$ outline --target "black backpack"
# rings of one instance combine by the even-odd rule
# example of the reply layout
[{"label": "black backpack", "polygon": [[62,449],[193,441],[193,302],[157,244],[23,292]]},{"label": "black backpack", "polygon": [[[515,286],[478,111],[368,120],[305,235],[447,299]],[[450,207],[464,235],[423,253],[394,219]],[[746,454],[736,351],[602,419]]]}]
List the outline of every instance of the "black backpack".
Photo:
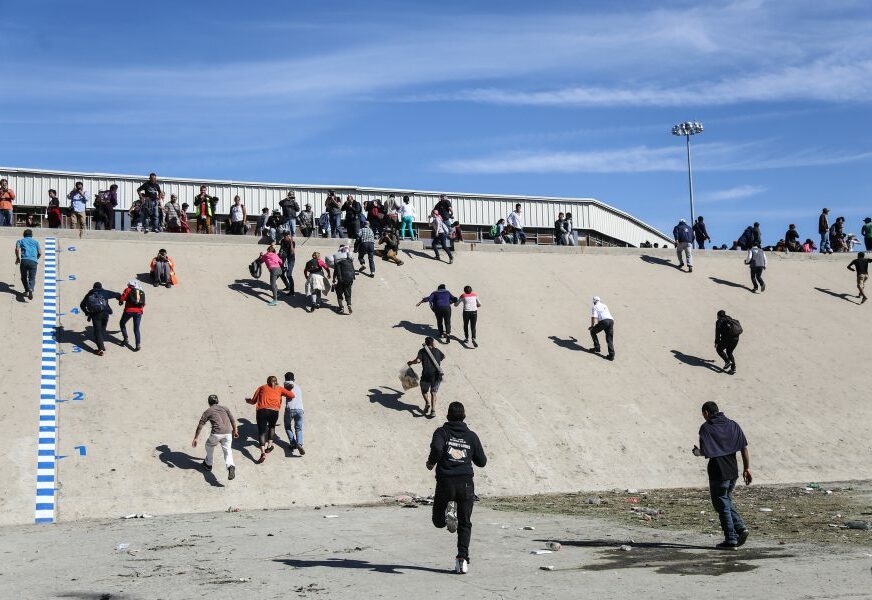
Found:
[{"label": "black backpack", "polygon": [[109,307],[106,299],[102,293],[96,291],[89,294],[85,301],[85,311],[89,316],[98,314],[106,311]]},{"label": "black backpack", "polygon": [[135,307],[139,308],[145,305],[145,294],[143,290],[136,288],[134,288],[128,293],[127,300],[131,307]]},{"label": "black backpack", "polygon": [[261,263],[258,259],[249,264],[249,271],[252,277],[256,279],[260,279],[262,270]]},{"label": "black backpack", "polygon": [[740,336],[743,332],[742,326],[738,320],[731,317],[726,317],[723,326],[723,334],[729,337],[736,338]]}]

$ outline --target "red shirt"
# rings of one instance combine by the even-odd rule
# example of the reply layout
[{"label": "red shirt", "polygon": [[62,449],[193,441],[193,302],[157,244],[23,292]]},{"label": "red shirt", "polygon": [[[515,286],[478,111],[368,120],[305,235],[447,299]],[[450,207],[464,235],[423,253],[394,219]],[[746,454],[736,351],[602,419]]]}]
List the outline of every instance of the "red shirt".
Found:
[{"label": "red shirt", "polygon": [[120,296],[119,303],[125,303],[124,313],[137,313],[142,314],[145,305],[144,303],[140,306],[136,306],[132,304],[129,297],[131,293],[134,288],[128,286]]},{"label": "red shirt", "polygon": [[281,408],[282,396],[291,399],[295,397],[294,392],[287,390],[281,386],[277,386],[273,388],[266,384],[257,388],[253,397],[256,402],[256,410],[266,409],[278,411]]}]

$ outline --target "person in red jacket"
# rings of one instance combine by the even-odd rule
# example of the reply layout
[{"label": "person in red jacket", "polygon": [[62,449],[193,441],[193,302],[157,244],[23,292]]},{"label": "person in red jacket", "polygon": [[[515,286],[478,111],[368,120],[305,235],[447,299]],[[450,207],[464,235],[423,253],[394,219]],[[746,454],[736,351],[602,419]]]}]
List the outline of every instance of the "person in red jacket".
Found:
[{"label": "person in red jacket", "polygon": [[123,337],[122,345],[129,346],[129,343],[126,326],[128,321],[132,320],[135,342],[135,346],[132,351],[138,352],[141,347],[140,325],[145,305],[145,294],[138,280],[130,280],[126,288],[121,294],[119,298],[119,303],[124,305],[123,313],[120,322],[120,327]]}]

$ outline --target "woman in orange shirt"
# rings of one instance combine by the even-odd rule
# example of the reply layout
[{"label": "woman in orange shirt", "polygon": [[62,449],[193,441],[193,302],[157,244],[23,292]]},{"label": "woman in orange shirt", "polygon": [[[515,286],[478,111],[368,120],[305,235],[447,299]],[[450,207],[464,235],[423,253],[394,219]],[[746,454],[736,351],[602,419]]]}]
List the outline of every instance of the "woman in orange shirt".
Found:
[{"label": "woman in orange shirt", "polygon": [[256,464],[264,463],[267,454],[273,450],[273,442],[275,431],[283,396],[289,399],[295,398],[295,393],[278,385],[278,379],[274,376],[269,376],[266,384],[258,387],[252,398],[246,398],[246,402],[256,406],[256,420],[258,428],[261,454]]}]

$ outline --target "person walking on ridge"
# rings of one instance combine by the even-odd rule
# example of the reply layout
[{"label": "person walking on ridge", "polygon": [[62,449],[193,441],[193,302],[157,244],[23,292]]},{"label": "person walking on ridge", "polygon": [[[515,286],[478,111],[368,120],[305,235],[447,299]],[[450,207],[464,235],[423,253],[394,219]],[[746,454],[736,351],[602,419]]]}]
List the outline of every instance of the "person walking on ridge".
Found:
[{"label": "person walking on ridge", "polygon": [[693,230],[687,224],[684,219],[680,219],[679,223],[673,228],[673,238],[676,245],[676,252],[679,262],[678,269],[684,268],[685,262],[684,257],[686,257],[688,272],[692,273],[693,269],[692,252],[694,237]]},{"label": "person walking on ridge", "polygon": [[594,296],[591,312],[591,324],[589,329],[593,344],[592,352],[597,353],[602,352],[597,335],[600,331],[604,330],[608,353],[606,358],[612,362],[615,357],[615,352],[613,342],[614,320],[607,306],[601,300],[598,296]]},{"label": "person walking on ridge", "polygon": [[830,227],[828,221],[829,208],[823,208],[820,216],[819,217],[819,235],[821,235],[819,253],[832,253],[832,251],[829,240],[829,231]]},{"label": "person walking on ridge", "polygon": [[699,249],[701,250],[705,249],[705,242],[711,239],[708,234],[707,231],[703,216],[699,216],[693,226],[693,232]]},{"label": "person walking on ridge", "polygon": [[143,230],[146,234],[151,227],[151,232],[159,232],[159,216],[158,214],[161,190],[155,173],[150,173],[148,180],[140,185],[136,191],[141,202],[141,206],[139,215]]},{"label": "person walking on ridge", "polygon": [[75,183],[75,187],[68,195],[68,200],[70,200],[70,210],[69,214],[70,220],[70,227],[79,229],[79,238],[82,238],[85,226],[86,216],[87,194],[84,190],[84,183],[80,181]]},{"label": "person walking on ridge", "polygon": [[446,284],[439,284],[438,289],[422,299],[416,305],[416,307],[427,301],[436,318],[439,338],[446,343],[450,343],[451,327],[451,306],[458,304],[458,298],[454,297],[452,293],[446,289]]},{"label": "person walking on ridge", "polygon": [[113,312],[107,300],[105,290],[100,282],[95,282],[90,290],[85,296],[80,303],[80,309],[86,316],[88,321],[92,322],[92,331],[94,340],[96,347],[96,354],[102,357],[105,351],[104,340],[109,317]]},{"label": "person walking on ridge", "polygon": [[351,301],[352,295],[352,289],[356,273],[354,266],[353,258],[347,247],[342,246],[334,262],[333,282],[337,297],[339,314],[344,314],[344,309],[343,300],[347,303],[348,309],[348,315],[353,313]]},{"label": "person walking on ridge", "polygon": [[282,397],[292,400],[295,396],[294,392],[279,386],[276,376],[269,376],[266,384],[258,387],[251,398],[246,398],[246,403],[256,405],[256,420],[258,428],[261,454],[255,464],[261,464],[266,460],[266,455],[274,449],[273,441],[275,436],[275,430],[282,401]]},{"label": "person walking on ridge", "polygon": [[464,344],[468,344],[470,340],[470,328],[471,330],[471,338],[473,346],[477,348],[478,346],[476,339],[477,311],[482,306],[477,295],[473,290],[472,287],[468,285],[464,287],[464,293],[460,295],[457,304],[463,303],[463,322],[465,339],[463,341]]},{"label": "person walking on ridge", "polygon": [[439,252],[437,248],[437,244],[441,246],[448,256],[449,260],[449,264],[453,264],[453,256],[448,246],[447,242],[450,229],[438,211],[434,209],[431,214],[430,223],[432,234],[431,248],[434,252],[434,259],[440,260]]},{"label": "person walking on ridge", "polygon": [[739,321],[727,315],[724,310],[719,310],[717,314],[715,337],[715,347],[718,354],[725,362],[723,370],[733,376],[736,372],[736,363],[733,353],[739,341],[739,337],[743,331]]},{"label": "person walking on ridge", "polygon": [[16,264],[19,268],[23,288],[22,297],[32,300],[36,282],[36,276],[38,268],[38,261],[41,257],[41,252],[39,242],[32,237],[33,233],[31,229],[25,229],[23,233],[23,238],[16,241],[15,248]]},{"label": "person walking on ridge", "polygon": [[359,263],[361,272],[365,271],[364,257],[368,257],[368,262],[371,276],[374,276],[375,272],[374,254],[375,250],[375,236],[368,221],[364,221],[361,225],[355,244],[357,250]]},{"label": "person walking on ridge", "polygon": [[471,519],[475,498],[473,465],[483,469],[487,463],[487,457],[478,436],[465,424],[465,409],[462,403],[454,401],[448,406],[447,422],[433,432],[426,467],[429,471],[435,468],[436,484],[431,520],[436,528],[446,527],[450,533],[457,532],[457,553],[455,561],[455,574],[467,574],[470,562],[469,551],[472,527]]},{"label": "person walking on ridge", "polygon": [[297,449],[301,457],[306,454],[303,444],[303,436],[304,414],[302,394],[300,387],[296,382],[295,377],[293,372],[286,372],[284,384],[285,389],[291,391],[295,394],[294,398],[286,401],[284,419],[284,425],[286,433],[288,437],[290,448],[290,455],[293,455],[293,450]]},{"label": "person walking on ridge", "polygon": [[436,396],[445,373],[441,366],[445,354],[435,347],[435,340],[429,336],[425,338],[423,346],[418,352],[415,359],[407,362],[408,367],[420,363],[422,364],[422,373],[420,379],[420,388],[425,404],[422,414],[429,418],[435,417],[435,410]]},{"label": "person walking on ridge", "polygon": [[863,220],[864,224],[861,229],[861,234],[863,237],[866,251],[872,251],[872,218],[868,217]]},{"label": "person walking on ridge", "polygon": [[313,252],[312,257],[304,266],[304,277],[306,280],[305,293],[310,299],[310,303],[309,312],[314,312],[315,308],[320,308],[322,300],[322,295],[327,293],[330,289],[329,279],[330,275],[330,267],[322,260],[319,252]]},{"label": "person walking on ridge", "polygon": [[858,296],[861,300],[860,304],[865,303],[867,300],[864,289],[866,283],[868,279],[868,275],[869,263],[872,262],[872,259],[867,259],[864,252],[859,252],[856,259],[855,259],[848,264],[847,269],[852,271],[856,271],[857,288],[859,293]]},{"label": "person walking on ridge", "polygon": [[122,345],[129,345],[129,340],[127,332],[127,322],[132,320],[135,343],[133,351],[138,352],[141,348],[141,342],[140,327],[145,305],[145,293],[142,289],[140,281],[133,279],[128,282],[126,289],[121,294],[118,301],[120,305],[124,305],[123,313],[119,325],[123,338]]},{"label": "person walking on ridge", "polygon": [[750,268],[751,281],[753,286],[753,293],[758,292],[758,283],[761,293],[766,291],[766,285],[762,278],[762,274],[768,265],[768,261],[765,252],[761,249],[759,244],[755,244],[748,252],[745,262]]},{"label": "person walking on ridge", "polygon": [[692,454],[709,459],[707,468],[712,505],[718,514],[721,526],[725,536],[724,541],[716,545],[717,550],[734,550],[743,545],[749,537],[749,531],[736,509],[732,496],[739,475],[736,453],[741,452],[743,467],[742,476],[746,485],[750,485],[752,481],[748,443],[740,426],[735,421],[729,420],[712,400],[702,405],[702,415],[705,420],[699,431],[699,446],[694,446]]},{"label": "person walking on ridge", "polygon": [[523,230],[524,226],[524,221],[522,211],[522,205],[519,203],[515,205],[514,210],[507,215],[507,222],[512,228],[512,244],[518,244],[520,239],[520,244],[526,244],[526,236]]},{"label": "person walking on ridge", "polygon": [[286,289],[290,288],[290,284],[284,273],[282,260],[277,253],[274,246],[270,245],[267,249],[266,253],[262,253],[257,260],[268,268],[270,276],[270,283],[272,294],[272,301],[268,302],[268,306],[277,306],[278,291],[277,280],[281,279],[285,285]]},{"label": "person walking on ridge", "polygon": [[228,470],[228,480],[233,480],[235,476],[235,467],[232,455],[232,440],[239,437],[236,420],[231,412],[227,407],[220,405],[217,395],[212,394],[208,398],[209,408],[202,414],[197,426],[192,443],[192,447],[196,448],[201,431],[204,425],[209,422],[212,429],[206,443],[206,456],[203,463],[203,468],[207,471],[212,471],[214,450],[216,446],[221,446],[225,464]]}]

